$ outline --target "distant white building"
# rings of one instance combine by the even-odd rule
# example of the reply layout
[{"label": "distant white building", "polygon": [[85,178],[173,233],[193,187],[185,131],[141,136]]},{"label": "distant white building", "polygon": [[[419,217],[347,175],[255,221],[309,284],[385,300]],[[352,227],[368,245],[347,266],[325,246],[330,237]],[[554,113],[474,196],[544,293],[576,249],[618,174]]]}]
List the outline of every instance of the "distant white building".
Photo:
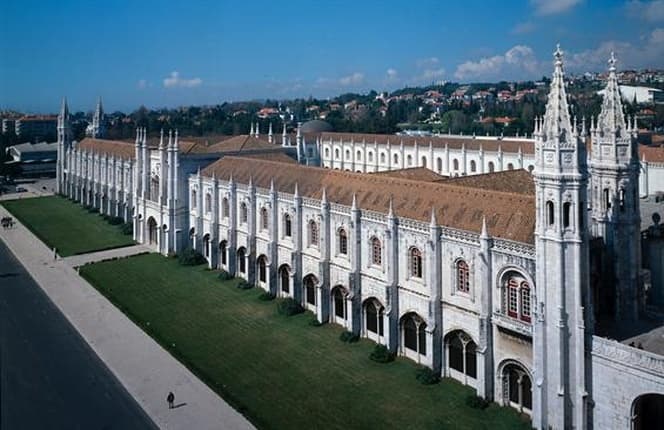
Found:
[{"label": "distant white building", "polygon": [[[658,102],[664,103],[664,93],[659,89],[641,86],[633,86],[621,85],[619,86],[623,101],[632,102],[636,99],[636,102],[640,104],[650,104]],[[604,95],[605,90],[600,90],[597,94]]]}]

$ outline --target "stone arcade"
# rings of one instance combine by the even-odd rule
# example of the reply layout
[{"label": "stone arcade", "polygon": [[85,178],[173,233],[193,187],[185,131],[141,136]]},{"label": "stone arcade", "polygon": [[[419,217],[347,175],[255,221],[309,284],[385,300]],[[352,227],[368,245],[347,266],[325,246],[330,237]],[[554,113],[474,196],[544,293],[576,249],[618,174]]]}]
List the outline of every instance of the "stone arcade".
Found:
[{"label": "stone arcade", "polygon": [[[448,139],[444,146],[369,144],[367,136],[337,141],[325,132],[313,138],[298,133],[293,147],[285,131],[280,143],[260,138],[257,126],[250,136],[238,136],[211,146],[181,141],[175,132],[149,145],[145,130],[139,130],[135,144],[93,138],[71,144],[65,103],[59,125],[58,192],[134,221],[136,239],[165,254],[191,246],[204,254],[210,267],[221,268],[279,296],[293,297],[314,312],[319,321],[340,325],[471,387],[481,396],[530,414],[535,429],[595,428],[642,429],[661,421],[664,408],[664,356],[596,335],[596,327],[605,319],[628,324],[642,317],[639,233],[639,166],[635,122],[624,118],[612,57],[601,114],[587,122],[570,116],[564,84],[562,51],[554,52],[554,69],[545,116],[536,119],[531,149],[526,142],[494,141],[495,159],[488,140]],[[435,177],[409,179],[398,172],[380,175],[354,172],[412,167],[413,159],[438,173],[463,173],[457,178],[442,179]],[[481,158],[456,158],[451,147],[459,143],[461,152],[478,150]]]}]

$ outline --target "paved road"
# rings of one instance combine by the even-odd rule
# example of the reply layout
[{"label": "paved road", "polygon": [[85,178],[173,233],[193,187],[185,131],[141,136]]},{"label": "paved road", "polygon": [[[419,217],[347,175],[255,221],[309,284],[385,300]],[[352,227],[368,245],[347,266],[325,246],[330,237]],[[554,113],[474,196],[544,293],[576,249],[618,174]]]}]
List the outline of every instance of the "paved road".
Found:
[{"label": "paved road", "polygon": [[95,354],[17,261],[2,242],[0,242],[0,430],[61,429],[156,429],[155,425]]}]

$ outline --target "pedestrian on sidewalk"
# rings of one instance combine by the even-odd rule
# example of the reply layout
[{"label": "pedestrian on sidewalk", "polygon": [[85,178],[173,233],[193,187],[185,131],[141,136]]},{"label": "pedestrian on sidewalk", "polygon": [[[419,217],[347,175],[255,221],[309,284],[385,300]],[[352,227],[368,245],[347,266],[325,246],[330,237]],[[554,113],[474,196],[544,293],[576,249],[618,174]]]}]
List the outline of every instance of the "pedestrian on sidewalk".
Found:
[{"label": "pedestrian on sidewalk", "polygon": [[175,397],[173,393],[171,392],[169,392],[166,399],[168,403],[169,409],[173,409],[174,407],[174,401]]}]

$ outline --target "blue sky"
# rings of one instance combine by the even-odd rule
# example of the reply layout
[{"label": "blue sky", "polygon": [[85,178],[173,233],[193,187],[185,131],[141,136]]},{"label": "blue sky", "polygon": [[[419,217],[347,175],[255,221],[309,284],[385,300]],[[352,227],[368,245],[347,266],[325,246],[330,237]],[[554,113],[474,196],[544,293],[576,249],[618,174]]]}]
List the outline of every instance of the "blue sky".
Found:
[{"label": "blue sky", "polygon": [[0,12],[0,109],[10,108],[36,112],[56,112],[62,96],[67,95],[73,110],[92,110],[97,96],[102,95],[106,110],[133,110],[142,104],[151,107],[209,104],[258,98],[326,97],[349,91],[385,90],[443,80],[463,82],[526,79],[536,79],[551,72],[551,53],[558,41],[565,52],[568,71],[603,70],[610,51],[615,49],[622,67],[664,67],[664,0],[648,1],[603,0],[567,0],[451,1],[433,0],[389,1],[295,0],[285,1],[147,1],[2,0]]}]

